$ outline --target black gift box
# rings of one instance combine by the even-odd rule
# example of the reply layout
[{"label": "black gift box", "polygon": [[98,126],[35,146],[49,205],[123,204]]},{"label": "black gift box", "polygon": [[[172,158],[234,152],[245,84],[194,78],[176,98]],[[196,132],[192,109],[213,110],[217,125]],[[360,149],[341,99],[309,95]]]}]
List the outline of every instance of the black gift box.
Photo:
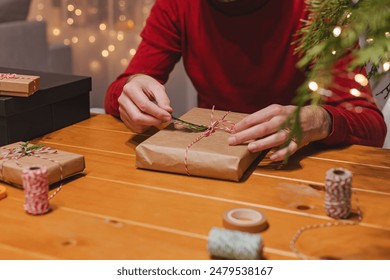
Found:
[{"label": "black gift box", "polygon": [[91,78],[89,77],[25,70],[5,68],[0,67],[0,73],[11,73],[40,76],[40,88],[35,94],[28,97],[22,97],[0,96],[0,146],[19,141],[27,141],[83,120],[90,117],[89,99],[89,95],[91,88]]}]

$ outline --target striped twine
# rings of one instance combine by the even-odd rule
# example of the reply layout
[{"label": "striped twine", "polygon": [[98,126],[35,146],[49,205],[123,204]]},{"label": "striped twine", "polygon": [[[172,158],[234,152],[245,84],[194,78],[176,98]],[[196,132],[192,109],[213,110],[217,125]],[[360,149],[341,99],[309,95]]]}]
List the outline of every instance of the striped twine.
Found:
[{"label": "striped twine", "polygon": [[[349,170],[341,168],[332,168],[326,172],[325,185],[325,197],[324,206],[326,214],[332,218],[337,219],[346,219],[350,216],[352,187],[352,174]],[[321,228],[356,225],[362,221],[362,214],[358,197],[356,193],[354,193],[357,207],[358,221],[339,220],[325,223],[303,226],[294,235],[290,242],[290,248],[299,258],[304,259],[316,259],[316,258],[306,255],[296,248],[296,244],[299,238],[304,232],[312,229]]]},{"label": "striped twine", "polygon": [[224,114],[220,119],[214,120],[214,112],[215,106],[213,106],[211,112],[211,122],[208,128],[204,131],[187,146],[185,152],[184,160],[184,164],[187,176],[188,175],[190,175],[188,164],[188,157],[189,151],[191,147],[202,139],[211,135],[218,129],[218,130],[222,130],[230,133],[232,130],[234,126],[234,122],[226,120],[225,121],[226,116],[230,113],[229,111]]},{"label": "striped twine", "polygon": [[62,189],[63,185],[62,183],[48,198],[48,191],[49,187],[48,178],[48,171],[46,166],[38,167],[24,167],[19,161],[19,159],[28,156],[33,156],[41,159],[50,161],[58,165],[60,172],[60,181],[63,181],[63,171],[62,164],[56,160],[43,155],[57,154],[57,150],[43,146],[37,146],[32,149],[30,148],[34,146],[28,146],[28,142],[16,148],[10,148],[0,147],[8,152],[0,155],[0,174],[3,179],[3,166],[6,161],[15,160],[16,165],[21,168],[25,168],[22,171],[22,183],[25,194],[25,201],[24,208],[29,214],[36,215],[47,213],[50,210],[49,201]]},{"label": "striped twine", "polygon": [[23,170],[22,176],[23,180],[23,186],[25,197],[25,201],[24,208],[26,212],[32,215],[37,215],[44,214],[50,211],[50,207],[49,203],[48,192],[49,187],[48,180],[48,172],[47,167],[43,166],[41,167],[32,167]]}]

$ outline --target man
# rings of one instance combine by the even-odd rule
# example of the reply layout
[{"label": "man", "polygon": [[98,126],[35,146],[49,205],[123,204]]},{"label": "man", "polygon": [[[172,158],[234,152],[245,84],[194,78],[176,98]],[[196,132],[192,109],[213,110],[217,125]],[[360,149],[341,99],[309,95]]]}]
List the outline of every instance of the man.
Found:
[{"label": "man", "polygon": [[[295,34],[302,24],[301,19],[306,18],[305,1],[301,0],[157,0],[142,33],[143,40],[129,66],[109,87],[105,101],[106,112],[120,117],[129,128],[136,132],[142,132],[150,126],[171,120],[171,111],[170,102],[163,86],[175,64],[182,56],[186,71],[198,92],[198,107],[211,108],[214,104],[217,109],[248,113],[251,114],[235,125],[234,130],[229,139],[229,145],[236,145],[249,141],[248,148],[252,152],[277,147],[287,139],[288,135],[286,131],[280,130],[280,126],[294,110],[295,106],[290,105],[298,87],[304,80],[304,74],[295,67],[298,58],[291,43],[296,40]],[[383,117],[376,105],[365,99],[352,96],[348,89],[360,87],[352,80],[341,75],[335,77],[332,97],[322,106],[305,106],[301,112],[302,142],[298,144],[293,141],[286,147],[277,149],[270,159],[278,162],[302,146],[313,141],[320,141],[325,144],[359,144],[377,146],[383,145],[386,129]],[[340,63],[334,67],[342,69],[346,66]],[[367,87],[366,93],[371,94]]]}]

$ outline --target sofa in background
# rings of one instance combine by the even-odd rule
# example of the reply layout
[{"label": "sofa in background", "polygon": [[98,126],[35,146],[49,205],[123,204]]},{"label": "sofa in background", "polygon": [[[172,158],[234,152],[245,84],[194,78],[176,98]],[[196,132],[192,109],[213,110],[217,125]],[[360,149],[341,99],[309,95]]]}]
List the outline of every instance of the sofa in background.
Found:
[{"label": "sofa in background", "polygon": [[72,74],[72,60],[71,47],[63,44],[49,44],[47,38],[46,21],[27,21],[30,8],[31,0],[0,0],[0,67],[7,67],[12,68],[69,74]]},{"label": "sofa in background", "polygon": [[46,21],[23,21],[13,21],[0,23],[0,38],[1,42],[0,61],[0,66],[3,67],[51,72],[68,74],[72,74],[72,60],[71,47],[63,44],[49,44],[47,40],[46,27]]}]

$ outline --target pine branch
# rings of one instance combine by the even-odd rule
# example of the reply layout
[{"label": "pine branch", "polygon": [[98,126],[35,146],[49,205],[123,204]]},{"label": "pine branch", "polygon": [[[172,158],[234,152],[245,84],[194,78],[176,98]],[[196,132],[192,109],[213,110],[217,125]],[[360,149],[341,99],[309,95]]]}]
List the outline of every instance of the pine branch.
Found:
[{"label": "pine branch", "polygon": [[[379,70],[384,68],[384,63],[390,63],[390,0],[307,0],[309,19],[302,22],[303,26],[296,34],[298,38],[294,43],[296,46],[295,51],[300,57],[297,66],[306,71],[306,79],[298,91],[294,102],[297,106],[296,111],[283,124],[282,129],[288,128],[290,132],[289,139],[284,145],[295,139],[299,142],[301,138],[300,119],[299,113],[302,107],[307,104],[318,105],[322,103],[325,95],[329,92],[330,85],[334,86],[333,75],[334,75],[333,66],[337,61],[349,55],[352,59],[347,70],[363,69],[368,63],[372,64],[371,70],[367,76],[367,79],[380,77],[387,73]],[[389,97],[389,85],[377,95],[386,93],[385,98]],[[357,48],[361,37],[365,37],[366,41]],[[315,82],[315,87],[311,89],[308,86],[310,82]]]}]

